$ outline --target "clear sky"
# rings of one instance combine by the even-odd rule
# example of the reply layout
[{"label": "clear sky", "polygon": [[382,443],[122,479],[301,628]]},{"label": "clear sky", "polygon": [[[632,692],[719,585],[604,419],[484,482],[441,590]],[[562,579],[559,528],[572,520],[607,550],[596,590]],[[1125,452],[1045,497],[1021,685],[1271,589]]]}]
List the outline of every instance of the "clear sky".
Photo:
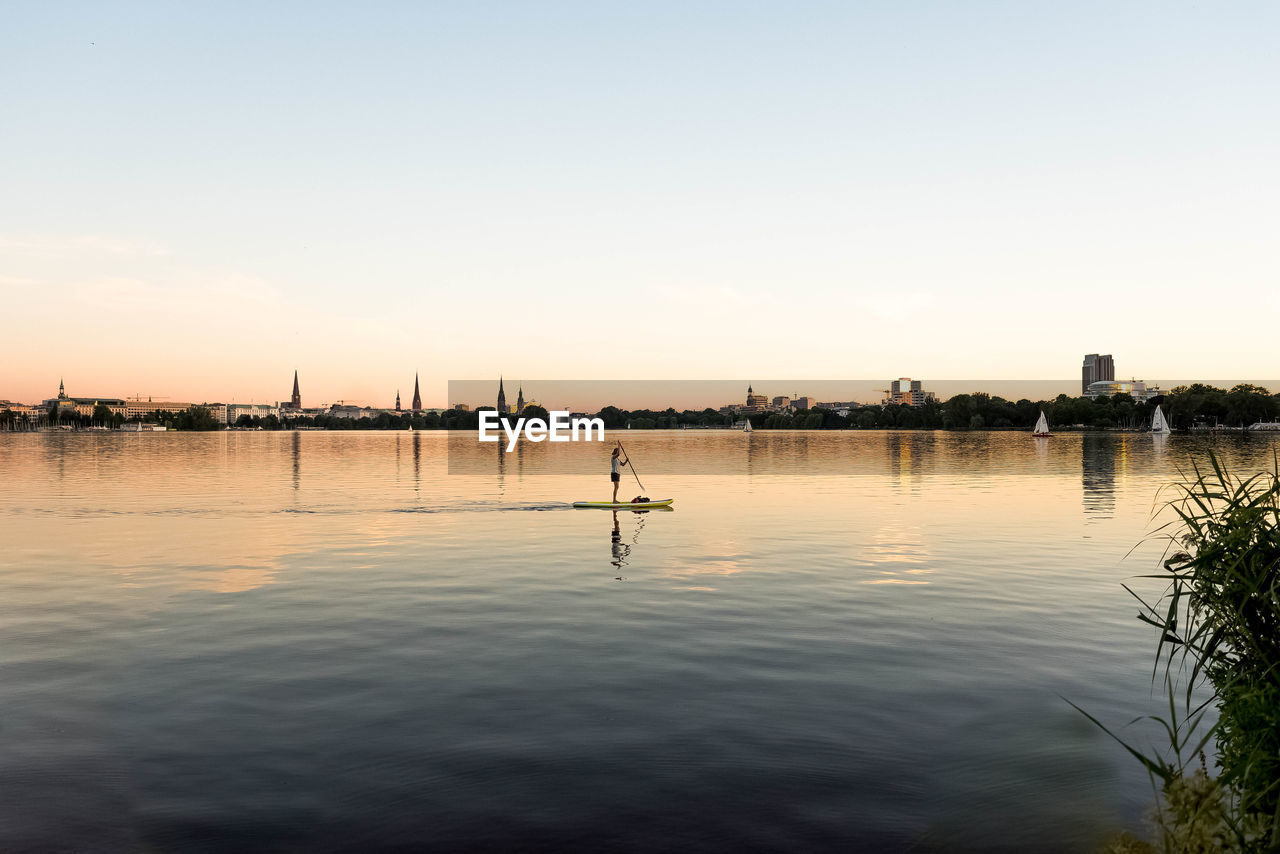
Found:
[{"label": "clear sky", "polygon": [[624,2],[7,3],[0,12],[0,323],[6,345],[0,397],[31,401],[52,395],[62,374],[72,395],[162,395],[182,400],[285,399],[296,366],[307,406],[340,399],[389,406],[397,387],[407,401],[418,370],[426,405],[444,405],[448,378],[496,376],[581,378],[872,377],[1075,379],[1084,352],[1111,352],[1125,377],[1279,377],[1277,239],[1280,234],[1280,3]]}]

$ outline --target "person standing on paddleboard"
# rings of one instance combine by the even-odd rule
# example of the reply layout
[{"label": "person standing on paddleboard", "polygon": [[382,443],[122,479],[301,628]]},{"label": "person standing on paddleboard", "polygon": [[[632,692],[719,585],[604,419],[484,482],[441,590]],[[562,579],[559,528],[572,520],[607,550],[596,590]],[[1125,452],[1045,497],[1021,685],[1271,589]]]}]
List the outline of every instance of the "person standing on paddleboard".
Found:
[{"label": "person standing on paddleboard", "polygon": [[616,504],[618,496],[618,491],[620,483],[620,467],[629,464],[625,459],[620,460],[620,447],[614,447],[611,458],[611,480],[613,484],[613,493],[612,502]]}]

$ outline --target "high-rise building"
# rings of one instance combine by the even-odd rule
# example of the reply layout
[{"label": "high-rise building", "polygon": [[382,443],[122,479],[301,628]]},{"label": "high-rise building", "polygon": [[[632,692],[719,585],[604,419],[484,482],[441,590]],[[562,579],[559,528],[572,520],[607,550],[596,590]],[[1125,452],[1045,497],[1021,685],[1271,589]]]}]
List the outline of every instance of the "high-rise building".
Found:
[{"label": "high-rise building", "polygon": [[502,378],[500,376],[500,381],[497,399],[496,409],[501,414],[507,414],[508,412]]},{"label": "high-rise building", "polygon": [[882,404],[892,404],[918,406],[936,401],[936,393],[923,390],[922,381],[904,377],[891,381],[891,387]]},{"label": "high-rise building", "polygon": [[419,386],[418,374],[415,371],[415,379],[414,392],[412,402],[412,410],[415,414],[422,411],[422,405]]},{"label": "high-rise building", "polygon": [[1113,357],[1109,354],[1104,355],[1094,354],[1085,355],[1082,367],[1082,375],[1081,395],[1087,394],[1092,383],[1103,381],[1112,381],[1115,377]]}]

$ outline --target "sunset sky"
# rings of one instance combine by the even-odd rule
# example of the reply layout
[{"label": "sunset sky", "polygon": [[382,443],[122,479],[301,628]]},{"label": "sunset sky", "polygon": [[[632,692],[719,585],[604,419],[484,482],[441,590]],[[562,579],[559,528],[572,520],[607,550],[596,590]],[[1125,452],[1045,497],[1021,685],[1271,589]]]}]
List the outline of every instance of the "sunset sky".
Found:
[{"label": "sunset sky", "polygon": [[867,377],[1077,379],[1084,352],[1114,353],[1119,375],[1151,378],[1280,378],[1280,284],[1274,245],[1280,230],[1280,111],[1278,105],[1280,6],[1274,3],[525,3],[225,4],[14,2],[0,12],[0,324],[6,339],[0,398],[31,402],[54,394],[63,375],[70,394],[234,401],[285,399],[296,367],[307,406],[342,400],[386,406],[421,373],[425,404],[445,405],[449,378],[510,377],[586,378]]}]

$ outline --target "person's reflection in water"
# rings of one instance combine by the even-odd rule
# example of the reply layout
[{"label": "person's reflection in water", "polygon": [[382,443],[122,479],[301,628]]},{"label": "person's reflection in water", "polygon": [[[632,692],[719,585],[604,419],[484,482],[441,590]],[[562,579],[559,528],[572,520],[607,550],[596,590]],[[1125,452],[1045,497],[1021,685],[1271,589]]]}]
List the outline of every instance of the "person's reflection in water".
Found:
[{"label": "person's reflection in water", "polygon": [[[629,559],[633,548],[638,542],[638,537],[645,524],[645,516],[651,511],[645,510],[631,511],[636,520],[636,526],[629,543],[623,543],[619,524],[618,511],[613,511],[613,524],[611,536],[612,559],[611,563],[619,570],[630,563]],[[614,580],[624,580],[621,576]]]},{"label": "person's reflection in water", "polygon": [[[613,522],[611,536],[612,565],[619,571],[631,562],[629,560],[633,547],[637,544],[639,535],[645,524],[645,516],[651,511],[645,510],[639,510],[631,511],[636,520],[636,526],[629,543],[623,543],[619,520],[619,511],[615,510],[613,514]],[[620,575],[614,580],[624,580]]]},{"label": "person's reflection in water", "polygon": [[[620,572],[623,566],[628,565],[631,545],[622,543],[618,511],[613,511],[613,515],[611,538],[612,565]],[[623,580],[621,575],[614,580]]]}]

